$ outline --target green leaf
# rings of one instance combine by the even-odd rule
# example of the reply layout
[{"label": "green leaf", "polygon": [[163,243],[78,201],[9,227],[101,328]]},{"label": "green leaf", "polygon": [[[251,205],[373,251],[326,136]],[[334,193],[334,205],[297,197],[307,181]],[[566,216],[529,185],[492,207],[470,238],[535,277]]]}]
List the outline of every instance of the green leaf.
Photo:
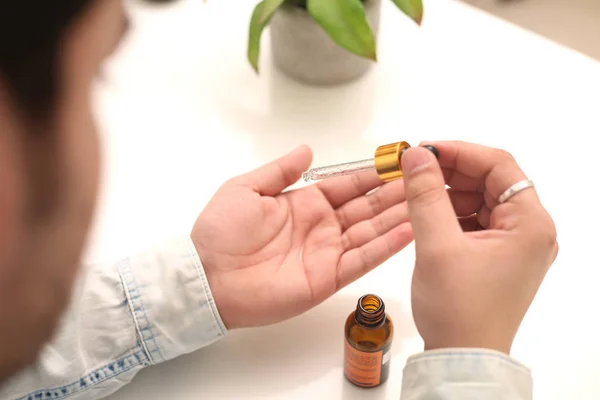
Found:
[{"label": "green leaf", "polygon": [[422,0],[392,0],[400,10],[404,12],[404,13],[418,24],[420,25],[422,21],[423,15],[423,7]]},{"label": "green leaf", "polygon": [[374,35],[369,25],[366,17],[364,8],[360,0],[307,0],[307,9],[310,14],[336,44],[354,54],[369,59],[376,60],[376,48]]},{"label": "green leaf", "polygon": [[275,12],[286,0],[264,0],[255,7],[250,21],[248,45],[247,56],[249,61],[256,73],[259,72],[258,63],[260,52],[260,43],[263,30],[267,26]]}]

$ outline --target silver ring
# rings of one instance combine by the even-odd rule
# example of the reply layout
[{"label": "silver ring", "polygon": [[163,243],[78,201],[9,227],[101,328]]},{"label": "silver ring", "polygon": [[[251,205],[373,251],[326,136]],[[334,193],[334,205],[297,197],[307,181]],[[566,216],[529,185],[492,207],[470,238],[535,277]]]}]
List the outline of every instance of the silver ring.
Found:
[{"label": "silver ring", "polygon": [[528,188],[533,188],[534,184],[532,180],[527,179],[516,183],[510,187],[503,193],[499,196],[498,201],[501,204],[505,202],[519,192]]}]

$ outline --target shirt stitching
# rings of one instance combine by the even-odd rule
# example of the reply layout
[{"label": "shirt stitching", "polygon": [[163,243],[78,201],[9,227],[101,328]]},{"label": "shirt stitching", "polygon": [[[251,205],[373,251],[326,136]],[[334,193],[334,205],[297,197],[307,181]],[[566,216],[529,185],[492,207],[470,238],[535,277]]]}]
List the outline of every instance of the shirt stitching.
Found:
[{"label": "shirt stitching", "polygon": [[65,399],[97,385],[107,380],[115,377],[136,367],[147,365],[149,360],[147,359],[146,354],[141,348],[134,348],[132,353],[94,370],[70,384],[52,389],[41,389],[19,398],[16,400],[58,400]]},{"label": "shirt stitching", "polygon": [[[119,273],[122,278],[126,293],[128,297],[131,311],[136,325],[136,329],[148,357],[151,363],[155,364],[156,361],[152,355],[158,353],[159,359],[163,359],[155,339],[155,335],[146,313],[144,307],[140,291],[131,267],[130,260],[126,259],[121,262],[119,266]],[[148,345],[149,343],[153,345],[152,349]],[[148,332],[147,336],[144,332]]]},{"label": "shirt stitching", "polygon": [[[141,329],[140,324],[138,318],[138,310],[135,305],[132,293],[134,289],[130,288],[128,283],[124,276],[124,272],[121,271],[121,265],[119,265],[118,270],[119,276],[124,289],[129,308],[133,318],[135,327],[139,337],[139,341],[146,355],[152,364],[154,362],[151,353],[148,349],[143,333],[147,328]],[[131,274],[130,268],[128,268],[127,273]],[[135,298],[139,297],[139,293],[137,297]]]},{"label": "shirt stitching", "polygon": [[[153,326],[147,316],[143,301],[141,299],[141,295],[139,291],[139,286],[136,280],[129,260],[127,260],[127,264],[130,274],[131,279],[135,286],[135,290],[139,299],[139,310],[143,314],[143,318],[147,326],[141,331],[148,331],[150,336],[147,340],[151,341],[154,347],[151,351],[152,354],[158,353],[159,360],[164,360],[159,347],[156,341],[156,334]],[[153,356],[151,359],[153,360]]]},{"label": "shirt stitching", "polygon": [[[142,329],[138,316],[138,308],[135,301],[139,298],[139,292],[137,292],[136,288],[131,288],[125,277],[125,273],[130,274],[132,269],[128,268],[124,271],[121,270],[122,263],[118,266],[119,277],[125,291],[125,295],[131,314],[133,318],[133,322],[138,335],[140,339],[139,342],[151,363],[154,364],[151,352],[149,351],[144,338],[144,332],[147,328]],[[134,290],[136,295],[134,300],[133,294]]]},{"label": "shirt stitching", "polygon": [[210,289],[200,261],[195,252],[190,246],[194,245],[188,242],[188,249],[192,258],[194,262],[195,267],[199,276],[207,298],[210,307],[209,307],[218,326],[220,331],[220,335],[225,335],[225,328],[222,323],[216,312],[216,305],[213,298],[212,298]]}]

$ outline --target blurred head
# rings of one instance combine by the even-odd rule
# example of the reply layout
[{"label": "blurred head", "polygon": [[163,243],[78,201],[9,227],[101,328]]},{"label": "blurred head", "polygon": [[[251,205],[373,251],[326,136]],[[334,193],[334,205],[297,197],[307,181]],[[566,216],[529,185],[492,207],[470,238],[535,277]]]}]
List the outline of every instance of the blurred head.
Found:
[{"label": "blurred head", "polygon": [[0,381],[35,360],[42,345],[50,339],[61,313],[67,305],[93,215],[99,180],[99,146],[90,108],[91,86],[105,58],[114,51],[125,32],[126,19],[121,0],[5,0],[0,5],[0,322]]}]

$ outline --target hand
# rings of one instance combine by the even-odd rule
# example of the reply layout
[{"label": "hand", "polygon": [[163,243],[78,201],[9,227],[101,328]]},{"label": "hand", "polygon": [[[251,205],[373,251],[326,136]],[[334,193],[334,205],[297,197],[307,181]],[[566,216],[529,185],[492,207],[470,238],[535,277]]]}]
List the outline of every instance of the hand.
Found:
[{"label": "hand", "polygon": [[498,198],[508,187],[527,178],[510,154],[500,150],[459,142],[430,143],[439,150],[439,161],[430,152],[421,148],[412,148],[406,151],[402,158],[410,220],[413,228],[416,248],[416,261],[412,285],[412,305],[415,322],[427,349],[454,347],[477,347],[498,350],[509,354],[517,330],[558,250],[555,227],[551,218],[541,204],[534,188],[524,189],[502,204],[498,204]]},{"label": "hand", "polygon": [[[340,289],[368,272],[399,251],[412,241],[412,232],[409,222],[402,181],[398,181],[383,185],[375,172],[326,180],[304,188],[283,193],[281,192],[299,179],[302,172],[309,168],[312,157],[310,149],[303,146],[284,157],[245,175],[234,178],[221,187],[198,218],[192,232],[192,238],[205,269],[212,293],[222,318],[228,329],[264,325],[281,321],[300,314],[320,303]],[[366,194],[377,188],[372,194]]]}]

